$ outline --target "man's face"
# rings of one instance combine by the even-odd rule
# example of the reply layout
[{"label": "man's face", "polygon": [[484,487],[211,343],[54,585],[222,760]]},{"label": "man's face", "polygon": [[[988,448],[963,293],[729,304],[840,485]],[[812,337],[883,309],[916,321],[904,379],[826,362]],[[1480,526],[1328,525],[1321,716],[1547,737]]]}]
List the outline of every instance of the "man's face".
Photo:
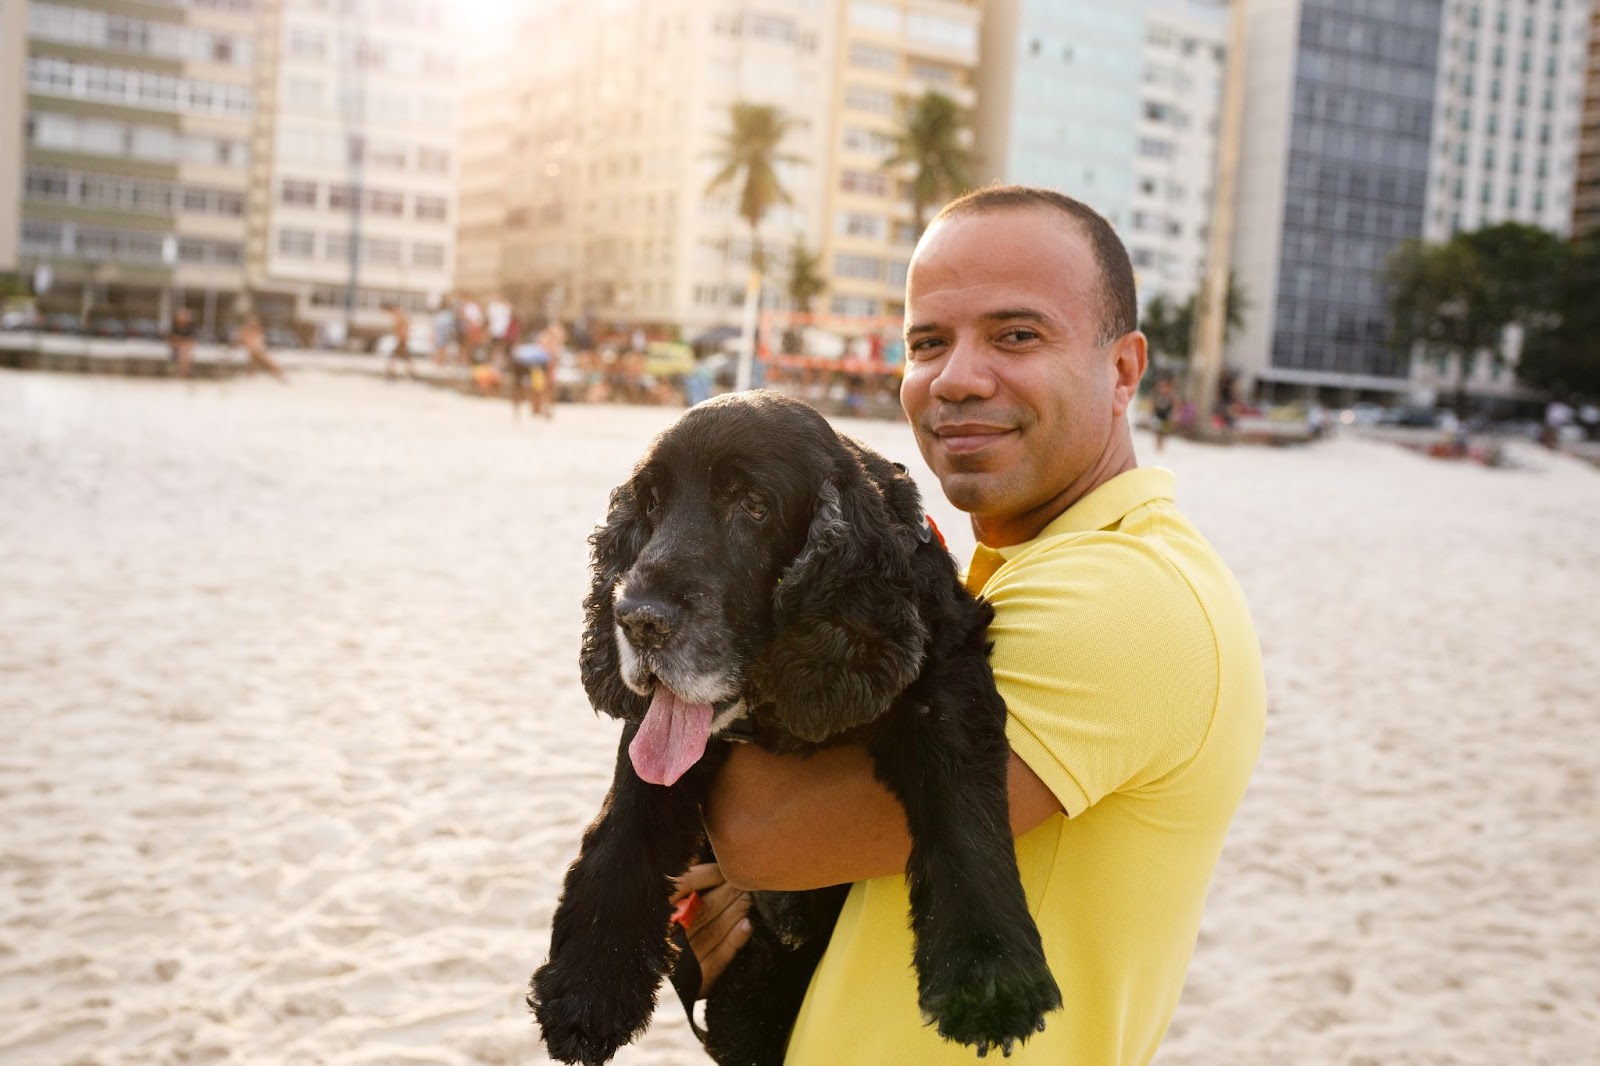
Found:
[{"label": "man's face", "polygon": [[1046,208],[1018,208],[944,219],[930,228],[919,243],[910,268],[906,309],[907,365],[900,396],[923,454],[953,505],[972,514],[979,537],[994,546],[1025,541],[1097,482],[1127,436],[1121,424],[1144,367],[1144,338],[1135,332],[1103,347],[1099,342],[1104,311],[1101,280],[1089,242],[1074,221]]}]

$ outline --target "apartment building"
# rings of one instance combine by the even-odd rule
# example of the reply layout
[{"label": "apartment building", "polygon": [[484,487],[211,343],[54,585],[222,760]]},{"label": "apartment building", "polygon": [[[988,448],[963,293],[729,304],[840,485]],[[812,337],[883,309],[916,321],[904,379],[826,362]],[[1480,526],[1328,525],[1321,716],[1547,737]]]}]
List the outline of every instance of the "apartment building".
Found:
[{"label": "apartment building", "polygon": [[1587,55],[1577,163],[1575,172],[1572,231],[1577,236],[1600,233],[1600,4],[1591,1]]},{"label": "apartment building", "polygon": [[1232,252],[1235,276],[1252,303],[1243,328],[1225,347],[1225,362],[1266,398],[1297,397],[1320,389],[1339,401],[1362,395],[1390,397],[1409,391],[1409,358],[1389,346],[1382,271],[1396,245],[1423,235],[1443,6],[1440,0],[1253,0],[1247,28],[1243,132],[1239,152],[1236,220]]},{"label": "apartment building", "polygon": [[1051,187],[1090,204],[1124,234],[1131,217],[1142,97],[1142,62],[1146,4],[1107,5],[1081,0],[990,0],[984,6],[976,145],[982,181],[1005,181]]},{"label": "apartment building", "polygon": [[1149,0],[1146,8],[1140,112],[1135,147],[1130,217],[1121,232],[1134,266],[1141,304],[1158,296],[1180,305],[1198,291],[1205,270],[1224,77],[1227,61],[1228,8],[1225,0]]},{"label": "apartment building", "polygon": [[[464,151],[476,170],[463,190],[460,242],[464,288],[497,289],[526,309],[590,322],[674,326],[691,335],[706,328],[738,323],[750,261],[751,234],[737,212],[737,188],[708,192],[734,100],[777,106],[790,121],[777,173],[789,199],[768,213],[758,234],[768,262],[766,302],[780,301],[790,248],[799,237],[818,248],[829,107],[833,5],[794,0],[707,3],[702,0],[618,0],[601,12],[576,0],[555,0],[528,11],[511,49],[540,56],[540,62],[515,65],[509,90],[514,125],[488,114],[469,117]],[[662,62],[662,57],[689,57],[694,62]]]},{"label": "apartment building", "polygon": [[462,72],[445,0],[282,0],[263,22],[262,117],[257,129],[249,272],[252,299],[268,321],[297,324],[329,338],[377,333],[387,327],[384,304],[397,304],[416,313],[436,304],[452,287]]},{"label": "apartment building", "polygon": [[974,0],[843,0],[837,10],[837,61],[831,75],[831,107],[826,126],[828,145],[822,216],[826,223],[821,246],[823,268],[830,280],[825,308],[836,316],[897,318],[903,314],[906,272],[918,232],[909,185],[911,171],[894,172],[884,165],[893,155],[906,108],[931,90],[943,94],[971,114],[978,104],[977,70],[980,53],[980,5]]},{"label": "apartment building", "polygon": [[1561,235],[1570,233],[1589,13],[1583,0],[1447,0],[1444,9],[1424,238],[1430,241],[1446,241],[1452,233],[1510,221],[1538,226]]},{"label": "apartment building", "polygon": [[[42,301],[45,310],[80,315],[91,323],[136,323],[153,330],[180,304],[192,308],[204,330],[217,330],[242,286],[247,182],[253,102],[255,0],[187,0],[129,6],[81,0],[36,0],[26,5],[18,268],[33,275],[42,265],[50,283]],[[18,16],[7,0],[7,47],[17,50],[9,28]]]},{"label": "apartment building", "polygon": [[[27,36],[25,0],[0,0],[0,160],[17,160],[22,159],[23,93]],[[16,271],[18,265],[18,231],[21,171],[14,165],[0,165],[0,272]]]}]

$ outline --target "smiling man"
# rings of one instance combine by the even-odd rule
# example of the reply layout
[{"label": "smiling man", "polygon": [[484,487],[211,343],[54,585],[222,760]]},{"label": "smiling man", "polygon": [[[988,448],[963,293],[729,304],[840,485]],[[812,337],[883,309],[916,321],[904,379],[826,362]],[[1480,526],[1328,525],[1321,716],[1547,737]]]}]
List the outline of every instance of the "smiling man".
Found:
[{"label": "smiling man", "polygon": [[[1128,416],[1147,360],[1127,253],[1105,220],[1076,200],[1046,190],[999,186],[974,192],[946,207],[919,241],[907,279],[907,367],[900,396],[922,452],[951,502],[970,514],[977,540],[967,585],[994,605],[992,666],[1009,711],[1011,820],[1023,884],[1066,1004],[1011,1061],[1094,1066],[1134,1066],[1152,1059],[1178,1002],[1212,870],[1261,745],[1265,699],[1259,649],[1242,593],[1221,559],[1177,509],[1171,472],[1137,466]],[[842,746],[804,760],[740,746],[722,771],[705,814],[722,870],[696,871],[696,888],[730,882],[714,893],[693,942],[709,980],[739,945],[737,888],[799,889],[855,883],[789,1040],[790,1064],[971,1062],[973,1050],[941,1041],[918,1014],[904,869],[910,846],[900,805],[878,782],[864,750]]]}]

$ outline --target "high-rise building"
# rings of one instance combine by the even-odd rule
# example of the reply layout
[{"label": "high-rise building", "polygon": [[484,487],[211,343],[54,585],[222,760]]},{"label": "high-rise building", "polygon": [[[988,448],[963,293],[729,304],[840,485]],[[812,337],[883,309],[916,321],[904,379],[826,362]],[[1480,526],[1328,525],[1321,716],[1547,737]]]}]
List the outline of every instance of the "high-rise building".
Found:
[{"label": "high-rise building", "polygon": [[1232,270],[1250,305],[1244,326],[1226,347],[1226,363],[1267,397],[1300,395],[1310,388],[1391,396],[1408,390],[1409,359],[1387,343],[1387,320],[1382,271],[1398,242],[1423,235],[1442,9],[1440,0],[1251,0],[1245,55],[1243,136],[1239,154]]},{"label": "high-rise building", "polygon": [[1226,54],[1228,10],[1225,0],[1147,0],[1143,52],[1143,73],[1130,216],[1122,234],[1134,266],[1141,304],[1159,295],[1180,305],[1198,290],[1205,267]]},{"label": "high-rise building", "polygon": [[1579,146],[1574,185],[1572,231],[1575,235],[1600,234],[1600,4],[1591,0],[1591,5]]},{"label": "high-rise building", "polygon": [[[53,281],[43,300],[45,309],[86,315],[92,322],[114,318],[153,331],[175,305],[188,305],[206,330],[219,329],[228,303],[242,290],[248,165],[253,108],[254,20],[258,13],[253,0],[199,0],[183,5],[119,5],[70,0],[35,0],[27,5],[25,79],[19,267],[28,272],[47,265]],[[12,0],[7,0],[8,24],[4,47],[14,49]],[[6,63],[0,78],[16,69]]]},{"label": "high-rise building", "polygon": [[[576,0],[557,0],[529,11],[511,48],[539,60],[514,66],[509,93],[515,119],[509,130],[495,116],[470,116],[465,151],[481,169],[463,189],[461,244],[466,283],[485,290],[492,271],[497,273],[494,286],[526,310],[610,322],[675,325],[690,334],[711,326],[737,323],[745,292],[752,236],[738,212],[737,186],[709,191],[735,100],[777,107],[791,124],[779,150],[778,178],[788,198],[766,214],[759,235],[768,266],[767,301],[780,299],[790,246],[801,235],[818,248],[831,81],[834,4],[707,2],[696,0],[619,0],[602,11]],[[664,61],[664,57],[691,57],[693,62]]]},{"label": "high-rise building", "polygon": [[[837,16],[838,59],[830,80],[832,106],[823,135],[828,139],[822,210],[824,229],[821,263],[829,281],[826,309],[839,316],[898,317],[903,313],[906,271],[919,232],[909,185],[910,168],[885,169],[904,124],[905,110],[930,91],[941,93],[969,115],[978,103],[976,76],[980,43],[980,7],[976,0],[841,0]],[[937,202],[926,206],[930,215],[943,206]]]},{"label": "high-rise building", "polygon": [[1082,0],[990,0],[984,7],[977,135],[981,179],[1050,187],[1090,204],[1124,234],[1131,216],[1140,118],[1143,109],[1142,62],[1145,33],[1145,2],[1109,6]]},{"label": "high-rise building", "polygon": [[1520,0],[1496,3],[1479,0],[1446,0],[1443,18],[1424,237],[1430,241],[1445,241],[1453,234],[1507,221],[1531,224],[1565,236],[1571,228],[1573,177],[1581,103],[1581,71],[1584,65],[1587,14],[1583,0]]},{"label": "high-rise building", "polygon": [[371,334],[386,328],[385,303],[420,312],[449,291],[453,273],[461,70],[445,0],[282,0],[262,26],[264,60],[259,81],[262,112],[251,173],[253,191],[249,282],[256,305],[268,320]]},{"label": "high-rise building", "polygon": [[[26,0],[0,0],[0,160],[13,161],[22,158],[21,136],[23,124],[23,81],[26,51]],[[18,166],[0,162],[0,271],[13,271],[18,267],[17,246],[21,171]]]},{"label": "high-rise building", "polygon": [[977,134],[982,179],[1053,187],[1094,207],[1121,233],[1134,264],[1141,303],[1159,295],[1181,304],[1197,289],[1203,271],[1226,51],[1226,0],[1148,0],[1112,7],[1083,0],[993,0],[985,5]]}]

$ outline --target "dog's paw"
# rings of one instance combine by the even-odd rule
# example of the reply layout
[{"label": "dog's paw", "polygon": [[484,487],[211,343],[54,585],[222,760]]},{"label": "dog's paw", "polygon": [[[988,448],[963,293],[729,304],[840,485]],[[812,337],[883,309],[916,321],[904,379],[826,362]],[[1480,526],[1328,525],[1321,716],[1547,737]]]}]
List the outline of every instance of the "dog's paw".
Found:
[{"label": "dog's paw", "polygon": [[1062,1006],[1060,991],[1042,958],[1018,965],[994,957],[966,968],[947,988],[925,991],[919,1002],[925,1023],[936,1024],[941,1037],[973,1047],[981,1058],[993,1047],[1009,1057],[1015,1045],[1044,1030],[1046,1014]]},{"label": "dog's paw", "polygon": [[525,1000],[537,1019],[549,1054],[561,1063],[601,1066],[645,1029],[655,1005],[653,984],[643,989],[627,987],[629,983],[613,974],[609,980],[598,974],[583,974],[549,962],[534,974]]}]

